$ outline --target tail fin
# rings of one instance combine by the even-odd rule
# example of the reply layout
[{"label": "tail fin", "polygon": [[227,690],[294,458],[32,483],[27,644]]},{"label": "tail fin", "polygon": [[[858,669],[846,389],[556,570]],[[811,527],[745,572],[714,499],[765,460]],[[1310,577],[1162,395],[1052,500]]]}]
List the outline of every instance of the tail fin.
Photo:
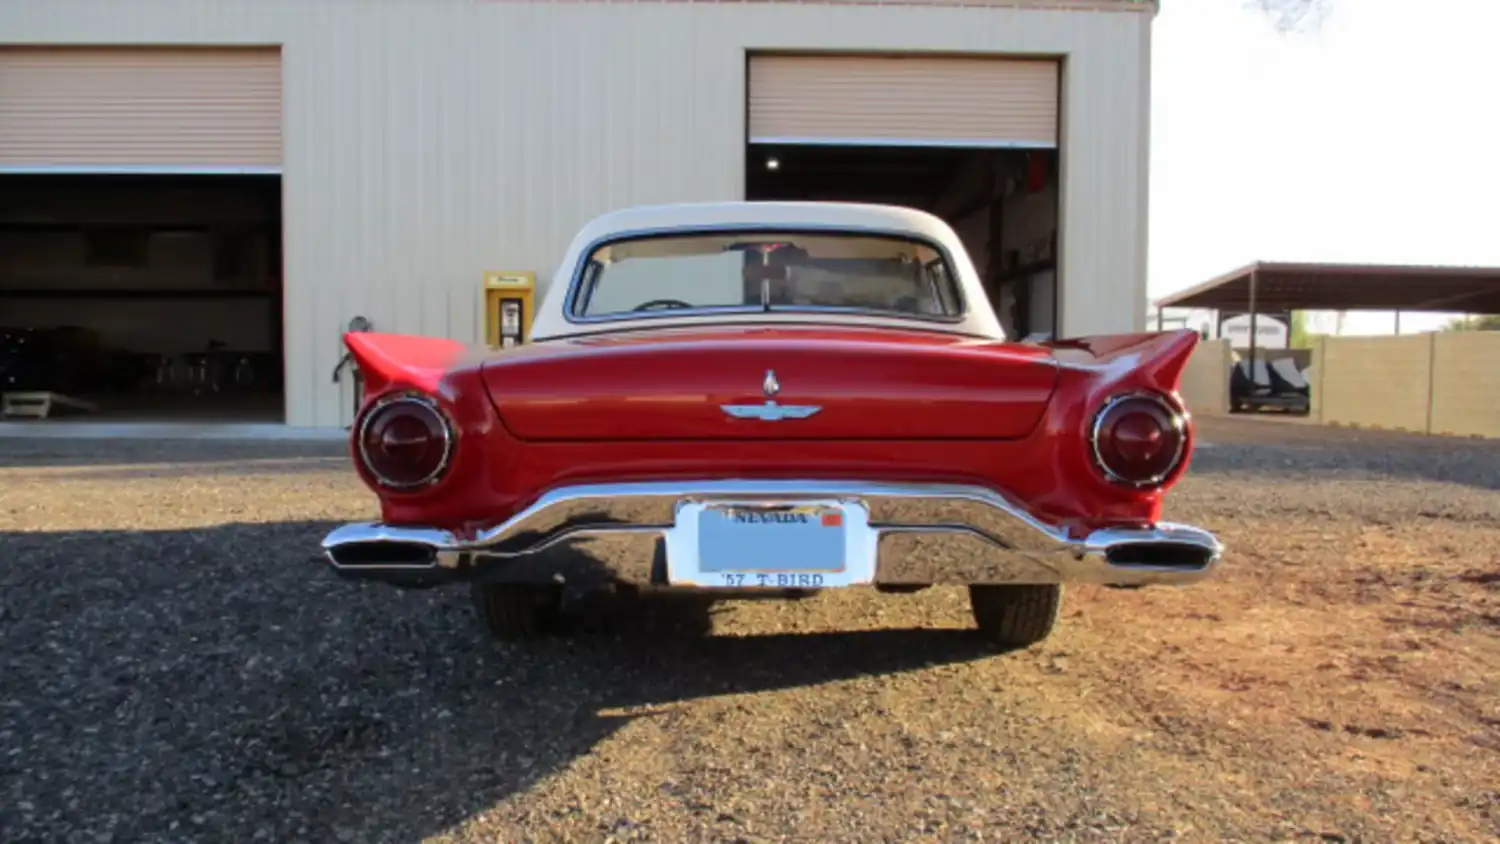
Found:
[{"label": "tail fin", "polygon": [[1163,332],[1091,336],[1049,343],[1055,358],[1065,368],[1089,372],[1098,383],[1118,388],[1128,387],[1149,388],[1168,393],[1176,393],[1183,369],[1201,336],[1190,328]]},{"label": "tail fin", "polygon": [[363,377],[367,394],[374,395],[393,385],[403,385],[429,392],[435,392],[445,375],[466,357],[468,346],[450,339],[372,332],[348,332],[342,336]]}]

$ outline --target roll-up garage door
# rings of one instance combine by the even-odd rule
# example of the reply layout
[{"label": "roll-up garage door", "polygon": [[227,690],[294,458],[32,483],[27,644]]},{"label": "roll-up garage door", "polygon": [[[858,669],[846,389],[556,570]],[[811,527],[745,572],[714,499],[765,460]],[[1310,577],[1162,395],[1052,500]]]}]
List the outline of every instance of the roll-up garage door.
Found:
[{"label": "roll-up garage door", "polygon": [[1051,148],[1057,145],[1059,66],[1055,61],[967,57],[901,56],[808,56],[752,55],[749,65],[749,138],[751,143]]},{"label": "roll-up garage door", "polygon": [[278,172],[281,164],[281,66],[279,49],[254,48],[5,47],[0,48],[0,172]]}]

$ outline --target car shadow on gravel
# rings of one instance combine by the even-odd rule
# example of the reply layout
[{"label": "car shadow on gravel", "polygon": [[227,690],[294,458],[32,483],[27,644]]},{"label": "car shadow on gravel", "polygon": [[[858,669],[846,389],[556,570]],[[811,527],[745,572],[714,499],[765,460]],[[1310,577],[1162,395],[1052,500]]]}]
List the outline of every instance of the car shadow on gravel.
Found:
[{"label": "car shadow on gravel", "polygon": [[0,533],[0,677],[0,830],[5,840],[132,840],[411,841],[442,832],[563,768],[638,717],[669,729],[681,715],[672,704],[712,696],[777,690],[982,658],[993,653],[967,631],[918,629],[704,638],[697,602],[651,601],[612,613],[584,604],[585,623],[575,636],[518,645],[492,642],[477,628],[464,587],[412,592],[340,580],[309,557],[331,522],[226,525],[186,531]]}]

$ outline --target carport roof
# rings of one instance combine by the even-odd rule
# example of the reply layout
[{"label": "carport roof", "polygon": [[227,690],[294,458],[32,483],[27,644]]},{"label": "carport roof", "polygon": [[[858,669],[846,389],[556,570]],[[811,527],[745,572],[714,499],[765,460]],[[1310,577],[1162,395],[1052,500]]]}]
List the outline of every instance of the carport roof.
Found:
[{"label": "carport roof", "polygon": [[1249,311],[1253,276],[1256,311],[1323,310],[1388,310],[1500,314],[1500,267],[1454,267],[1256,262],[1157,301],[1157,308],[1196,308]]}]

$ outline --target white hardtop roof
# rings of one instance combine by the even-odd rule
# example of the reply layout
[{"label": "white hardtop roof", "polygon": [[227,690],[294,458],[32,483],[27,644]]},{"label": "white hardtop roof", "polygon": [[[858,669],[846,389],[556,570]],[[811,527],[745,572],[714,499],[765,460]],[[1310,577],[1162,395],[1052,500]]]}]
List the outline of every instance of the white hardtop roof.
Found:
[{"label": "white hardtop roof", "polygon": [[574,246],[586,245],[602,238],[645,230],[745,225],[768,226],[810,226],[894,231],[919,235],[949,246],[946,240],[959,241],[943,220],[927,212],[897,206],[828,202],[738,201],[648,205],[632,207],[605,213],[588,222],[575,237]]},{"label": "white hardtop roof", "polygon": [[[727,201],[636,206],[608,212],[589,221],[576,233],[540,302],[532,327],[532,337],[542,340],[584,333],[730,323],[815,322],[928,329],[1003,340],[1004,333],[960,238],[945,221],[927,212],[898,206],[834,202]],[[908,234],[934,242],[952,257],[954,280],[963,295],[966,311],[961,321],[940,324],[897,316],[784,312],[671,316],[667,311],[636,319],[622,318],[584,324],[570,322],[564,315],[565,301],[578,265],[597,242],[622,236],[654,234],[680,229],[731,228],[741,226],[827,229]]]}]

